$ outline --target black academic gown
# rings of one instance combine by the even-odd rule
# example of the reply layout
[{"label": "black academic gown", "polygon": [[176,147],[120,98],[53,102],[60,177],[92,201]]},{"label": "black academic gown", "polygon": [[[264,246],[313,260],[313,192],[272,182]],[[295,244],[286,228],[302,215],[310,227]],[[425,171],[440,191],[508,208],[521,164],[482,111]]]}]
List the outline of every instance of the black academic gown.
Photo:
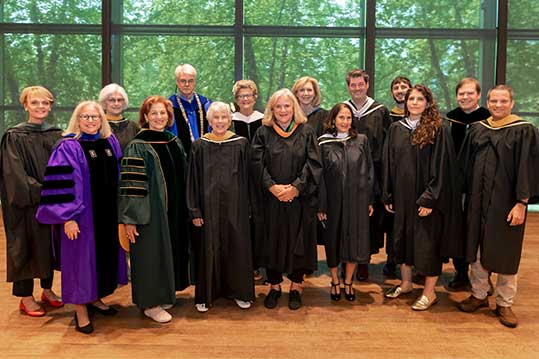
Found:
[{"label": "black academic gown", "polygon": [[[261,266],[280,272],[291,273],[295,270],[315,271],[317,266],[316,213],[318,205],[318,186],[322,170],[319,149],[314,131],[310,126],[300,124],[285,138],[273,127],[262,126],[258,129],[252,144],[251,174],[254,180],[255,203],[253,213],[257,227],[255,243],[255,262]],[[268,190],[273,184],[291,184],[299,190],[299,195],[291,202],[281,202]]]},{"label": "black academic gown", "polygon": [[49,278],[52,274],[52,268],[51,235],[50,226],[38,223],[35,217],[40,200],[43,179],[48,160],[54,146],[61,136],[61,130],[46,123],[41,125],[26,123],[21,123],[7,130],[2,138],[0,150],[0,190],[2,206],[3,219],[7,243],[7,281],[10,282],[33,278]]},{"label": "black academic gown", "polygon": [[366,136],[359,134],[355,137],[337,138],[332,135],[325,135],[319,138],[323,168],[323,174],[320,186],[320,199],[319,212],[327,213],[326,230],[321,232],[324,238],[327,262],[329,267],[336,267],[340,262],[361,263],[368,263],[370,258],[369,214],[368,207],[373,201],[372,190],[374,179],[374,173],[370,150]]},{"label": "black academic gown", "polygon": [[[396,262],[415,266],[418,271],[429,276],[436,276],[441,273],[443,257],[457,256],[463,247],[458,241],[462,236],[460,231],[462,222],[459,216],[461,205],[452,164],[455,157],[448,129],[443,126],[438,130],[433,144],[427,144],[421,149],[410,141],[413,131],[405,119],[391,124],[384,148],[383,198],[385,204],[392,204],[395,212],[395,218],[393,234],[393,246]],[[419,206],[434,209],[429,216],[419,218],[418,211]]]},{"label": "black academic gown", "polygon": [[117,138],[119,142],[122,152],[126,147],[127,145],[135,136],[138,133],[139,129],[136,123],[127,119],[123,118],[117,121],[111,120],[108,122],[110,126],[112,131]]},{"label": "black academic gown", "polygon": [[455,146],[455,152],[458,154],[464,140],[467,130],[471,124],[480,121],[485,120],[490,117],[490,113],[485,107],[480,107],[474,111],[470,113],[466,113],[459,107],[447,112],[447,119],[451,125],[451,134],[453,142]]},{"label": "black academic gown", "polygon": [[320,107],[318,107],[312,112],[307,116],[307,125],[311,126],[315,131],[317,137],[321,136],[324,132],[324,125],[326,120],[329,113],[328,111]]},{"label": "black academic gown", "polygon": [[510,226],[506,221],[507,216],[519,199],[530,198],[530,203],[537,202],[539,194],[539,131],[534,125],[518,118],[515,122],[501,127],[492,127],[487,120],[472,124],[464,141],[459,157],[459,161],[464,179],[464,191],[466,195],[465,210],[467,221],[467,232],[466,260],[471,263],[476,260],[476,255],[479,245],[481,249],[481,263],[489,271],[505,274],[514,274],[518,272],[521,255],[525,224],[518,226]]},{"label": "black academic gown", "polygon": [[[367,136],[371,149],[371,153],[374,169],[374,196],[375,200],[373,204],[374,212],[370,219],[371,253],[378,253],[379,249],[384,246],[384,233],[391,229],[384,227],[384,218],[385,212],[382,201],[381,196],[382,177],[381,172],[383,147],[386,135],[391,122],[388,109],[384,106],[376,102],[374,102],[361,118],[353,117],[353,125],[359,133]],[[352,101],[346,102],[357,109]]]},{"label": "black academic gown", "polygon": [[196,279],[195,284],[195,303],[205,303],[211,306],[213,300],[220,296],[248,301],[254,301],[254,288],[249,216],[248,172],[249,160],[249,141],[230,132],[226,140],[216,141],[212,135],[206,135],[192,144],[187,183],[187,202],[191,219],[200,218],[204,220],[203,226],[196,229],[201,232],[198,240],[193,243],[195,250]]}]

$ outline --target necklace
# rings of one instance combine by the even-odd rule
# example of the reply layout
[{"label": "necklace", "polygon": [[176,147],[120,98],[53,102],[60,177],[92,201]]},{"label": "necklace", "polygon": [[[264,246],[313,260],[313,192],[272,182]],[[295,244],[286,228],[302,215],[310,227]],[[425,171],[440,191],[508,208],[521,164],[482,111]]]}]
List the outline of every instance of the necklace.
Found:
[{"label": "necklace", "polygon": [[[193,133],[184,107],[178,94],[176,94],[177,101],[179,105],[182,115],[189,129],[191,142],[195,141]],[[204,133],[203,120],[203,114],[202,105],[198,96],[197,93],[194,93],[194,96],[197,103],[200,125],[200,132],[199,134],[201,138]]]}]

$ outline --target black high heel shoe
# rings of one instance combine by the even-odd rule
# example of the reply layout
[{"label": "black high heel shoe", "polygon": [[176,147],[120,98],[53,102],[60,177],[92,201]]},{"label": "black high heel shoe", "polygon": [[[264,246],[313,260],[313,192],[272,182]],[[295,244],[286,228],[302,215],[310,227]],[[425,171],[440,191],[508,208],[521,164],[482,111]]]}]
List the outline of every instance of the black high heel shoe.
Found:
[{"label": "black high heel shoe", "polygon": [[108,307],[107,309],[102,309],[91,303],[89,303],[86,305],[89,313],[91,312],[95,312],[101,314],[101,315],[110,316],[116,315],[118,312],[118,310],[112,307]]},{"label": "black high heel shoe", "polygon": [[346,300],[351,301],[355,301],[356,297],[354,289],[352,286],[353,286],[353,281],[352,283],[348,283],[344,282],[345,296]]},{"label": "black high heel shoe", "polygon": [[91,334],[93,331],[94,330],[91,321],[86,325],[81,327],[82,326],[79,326],[77,314],[75,312],[74,317],[74,318],[76,326],[76,330],[84,334]]},{"label": "black high heel shoe", "polygon": [[[339,301],[341,298],[340,285],[340,281],[336,283],[330,282],[331,286],[330,293],[330,297],[332,301]],[[337,292],[337,287],[339,290],[338,294]],[[334,292],[335,290],[335,294]]]}]

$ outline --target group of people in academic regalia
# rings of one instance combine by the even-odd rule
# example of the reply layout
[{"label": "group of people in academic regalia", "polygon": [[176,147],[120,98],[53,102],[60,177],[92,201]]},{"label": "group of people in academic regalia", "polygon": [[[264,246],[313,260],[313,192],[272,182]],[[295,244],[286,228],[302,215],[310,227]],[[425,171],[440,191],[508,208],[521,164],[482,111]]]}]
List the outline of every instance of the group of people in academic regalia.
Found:
[{"label": "group of people in academic regalia", "polygon": [[[123,117],[129,103],[125,89],[113,83],[102,89],[98,101],[82,101],[75,109],[64,132],[46,122],[55,97],[44,87],[32,86],[22,90],[20,101],[28,113],[28,120],[5,131],[0,148],[0,190],[7,243],[7,276],[19,301],[20,310],[30,316],[44,316],[47,308],[73,304],[76,330],[86,334],[93,333],[92,314],[113,315],[118,311],[103,300],[126,282],[129,264],[133,302],[148,317],[161,324],[172,320],[170,310],[176,303],[176,293],[195,283],[195,309],[202,313],[208,311],[219,296],[234,300],[239,308],[249,309],[255,299],[254,283],[262,277],[258,269],[263,267],[270,287],[263,304],[268,309],[277,308],[282,292],[283,274],[289,279],[288,306],[292,311],[301,308],[304,277],[317,270],[317,244],[324,244],[331,280],[329,294],[331,301],[355,301],[354,278],[368,280],[370,257],[386,244],[387,259],[383,273],[393,277],[399,264],[401,283],[384,291],[385,298],[393,299],[413,292],[413,271],[425,277],[423,291],[410,308],[425,311],[438,301],[435,286],[445,260],[452,258],[457,273],[447,290],[472,290],[470,297],[456,306],[467,313],[489,306],[490,272],[497,273],[496,312],[502,324],[513,328],[519,323],[512,310],[528,203],[538,200],[539,132],[535,126],[511,114],[515,102],[512,88],[500,84],[488,92],[488,110],[478,106],[481,92],[477,79],[465,78],[455,87],[459,108],[448,113],[449,130],[428,87],[413,84],[405,77],[395,77],[390,86],[396,105],[391,111],[368,96],[369,74],[358,68],[347,73],[346,80],[351,99],[337,104],[328,111],[322,108],[319,82],[311,77],[301,77],[290,89],[281,89],[272,94],[263,113],[255,109],[259,91],[253,80],[238,80],[233,87],[234,103],[214,102],[196,92],[197,71],[187,63],[175,69],[177,92],[168,98],[155,95],[147,97],[140,107],[137,123]],[[52,291],[54,269],[61,270],[61,297]],[[39,278],[43,289],[40,305],[33,296],[33,278]]]}]

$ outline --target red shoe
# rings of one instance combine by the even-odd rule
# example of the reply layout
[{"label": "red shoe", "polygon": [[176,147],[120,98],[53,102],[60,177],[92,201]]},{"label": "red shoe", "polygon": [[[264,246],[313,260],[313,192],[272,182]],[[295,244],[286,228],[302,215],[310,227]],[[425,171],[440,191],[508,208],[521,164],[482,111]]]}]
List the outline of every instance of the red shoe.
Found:
[{"label": "red shoe", "polygon": [[64,306],[64,303],[61,301],[56,300],[52,300],[47,297],[44,292],[42,292],[41,299],[42,302],[45,303],[49,303],[52,307],[56,308],[60,308]]},{"label": "red shoe", "polygon": [[32,311],[28,310],[25,306],[22,300],[21,299],[19,306],[21,312],[23,312],[29,316],[34,317],[41,317],[45,315],[46,314],[45,310],[41,307],[39,309]]}]

